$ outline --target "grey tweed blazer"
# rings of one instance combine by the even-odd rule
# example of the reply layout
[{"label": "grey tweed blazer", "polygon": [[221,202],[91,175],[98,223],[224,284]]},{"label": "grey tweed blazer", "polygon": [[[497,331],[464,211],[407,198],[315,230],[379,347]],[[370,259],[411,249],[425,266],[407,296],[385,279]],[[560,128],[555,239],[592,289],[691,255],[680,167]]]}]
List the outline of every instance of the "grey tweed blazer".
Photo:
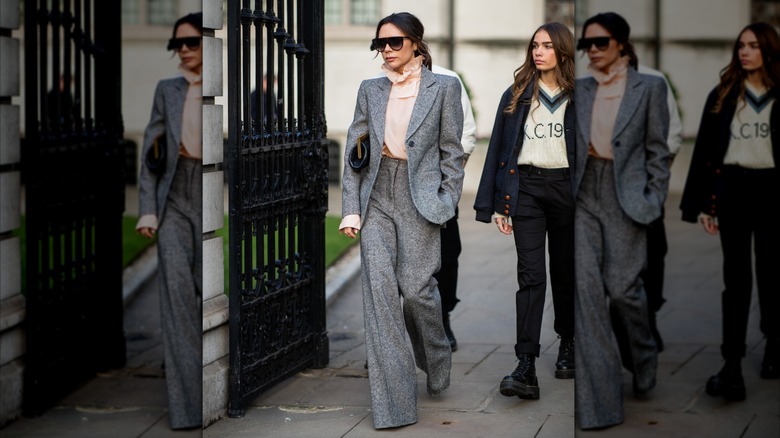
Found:
[{"label": "grey tweed blazer", "polygon": [[[669,128],[669,114],[666,99],[667,89],[663,78],[638,73],[635,69],[629,67],[624,94],[613,130],[612,143],[614,159],[614,169],[617,194],[621,207],[630,218],[641,224],[648,224],[660,216],[667,194],[670,175],[667,139]],[[577,154],[574,185],[575,199],[584,174],[589,142],[594,100],[598,84],[591,76],[576,80],[575,91],[577,122]]]},{"label": "grey tweed blazer", "polygon": [[[463,124],[463,114],[461,102],[461,87],[457,78],[433,73],[423,66],[419,91],[413,110],[405,141],[407,149],[410,189],[416,210],[428,221],[441,225],[454,216],[462,191],[464,172],[462,168],[463,150],[461,143]],[[365,80],[360,85],[353,122],[348,131],[344,157],[344,169],[342,183],[342,217],[352,214],[358,214],[364,219],[369,199],[379,170],[385,127],[385,115],[391,87],[389,79],[383,77]],[[355,172],[346,161],[356,142],[357,138],[365,133],[370,133],[370,164],[360,172]]]},{"label": "grey tweed blazer", "polygon": [[[179,153],[179,146],[181,139],[183,108],[189,84],[185,78],[180,77],[161,80],[158,84],[154,96],[150,119],[145,131],[141,158],[141,169],[139,181],[139,217],[148,214],[155,214],[158,218],[158,223],[161,223],[167,197],[173,180]],[[155,137],[161,133],[165,133],[167,142],[165,171],[159,177],[148,170],[143,160]]]}]

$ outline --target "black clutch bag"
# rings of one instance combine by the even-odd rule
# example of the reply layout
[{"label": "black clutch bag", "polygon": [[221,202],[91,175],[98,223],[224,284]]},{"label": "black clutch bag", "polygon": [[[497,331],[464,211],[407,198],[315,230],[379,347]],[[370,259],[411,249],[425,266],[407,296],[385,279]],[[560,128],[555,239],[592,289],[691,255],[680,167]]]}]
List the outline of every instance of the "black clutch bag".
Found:
[{"label": "black clutch bag", "polygon": [[164,172],[166,160],[166,137],[165,133],[163,133],[154,138],[152,145],[147,152],[145,158],[145,164],[151,172],[158,175]]},{"label": "black clutch bag", "polygon": [[360,136],[357,141],[355,148],[352,149],[348,161],[351,168],[356,171],[359,171],[368,166],[370,159],[370,147],[369,134],[367,133]]}]

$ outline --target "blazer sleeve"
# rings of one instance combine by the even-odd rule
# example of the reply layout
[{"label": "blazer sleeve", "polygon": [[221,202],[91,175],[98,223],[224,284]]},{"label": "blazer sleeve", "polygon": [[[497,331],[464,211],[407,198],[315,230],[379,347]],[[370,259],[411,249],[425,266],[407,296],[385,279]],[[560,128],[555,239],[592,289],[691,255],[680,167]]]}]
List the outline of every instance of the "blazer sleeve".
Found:
[{"label": "blazer sleeve", "polygon": [[[357,138],[362,135],[368,132],[368,102],[366,88],[367,82],[363,81],[359,88],[353,120],[348,130],[344,154],[344,160],[342,180],[342,218],[349,215],[355,214],[359,215],[361,211],[360,200],[360,185],[361,181],[368,169],[361,172],[356,172],[348,165],[348,158],[352,150],[356,145]],[[371,148],[381,147],[372,139]]]},{"label": "blazer sleeve", "polygon": [[645,143],[646,147],[646,163],[648,176],[647,187],[657,197],[658,207],[662,208],[667,196],[670,175],[669,162],[669,151],[667,141],[669,130],[669,115],[666,92],[667,92],[665,82],[660,78],[654,78],[653,86],[649,93],[649,108]]},{"label": "blazer sleeve", "polygon": [[139,180],[139,217],[149,214],[158,215],[158,208],[156,198],[157,194],[158,176],[150,172],[144,162],[147,151],[151,148],[154,138],[165,132],[165,106],[164,95],[162,87],[162,82],[160,82],[155,89],[154,98],[149,122],[145,130],[145,132],[141,154],[141,166]]},{"label": "blazer sleeve", "polygon": [[688,222],[695,223],[698,219],[699,214],[703,212],[715,216],[714,211],[709,207],[712,203],[709,198],[713,194],[716,183],[716,175],[712,151],[717,147],[718,141],[714,135],[719,129],[719,115],[712,112],[717,99],[717,89],[713,89],[709,95],[705,104],[696,138],[692,155],[681,200],[680,208],[682,212],[682,220]]},{"label": "blazer sleeve", "polygon": [[460,82],[455,78],[449,77],[443,98],[440,130],[439,145],[441,159],[440,164],[442,175],[441,188],[451,196],[453,209],[457,208],[462,193],[464,174],[462,163],[464,153],[461,141],[464,117],[461,101],[461,93]]},{"label": "blazer sleeve", "polygon": [[504,113],[504,109],[508,103],[508,97],[511,98],[511,88],[504,93],[498,106],[485,160],[475,200],[474,208],[476,212],[476,220],[481,222],[490,223],[494,211],[495,183],[498,170],[499,160],[501,155],[503,134],[506,117]]}]

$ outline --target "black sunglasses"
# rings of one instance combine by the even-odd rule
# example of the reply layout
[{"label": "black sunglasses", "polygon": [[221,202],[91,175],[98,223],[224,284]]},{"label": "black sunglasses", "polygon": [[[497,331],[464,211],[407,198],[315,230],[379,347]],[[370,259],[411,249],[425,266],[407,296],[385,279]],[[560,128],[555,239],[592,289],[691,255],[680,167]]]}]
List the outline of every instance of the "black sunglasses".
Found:
[{"label": "black sunglasses", "polygon": [[404,39],[411,38],[406,36],[393,36],[395,37],[381,38],[377,38],[373,39],[370,48],[372,51],[375,50],[380,52],[384,51],[385,48],[388,44],[392,50],[397,51],[403,47],[404,43]]},{"label": "black sunglasses", "polygon": [[185,44],[188,49],[192,51],[196,50],[200,47],[201,41],[201,37],[186,37],[182,38],[171,38],[168,43],[167,50],[172,50],[179,51]]},{"label": "black sunglasses", "polygon": [[583,38],[578,41],[577,46],[577,50],[589,50],[594,44],[597,50],[602,51],[606,50],[608,48],[611,38],[612,37],[596,37],[592,38]]}]

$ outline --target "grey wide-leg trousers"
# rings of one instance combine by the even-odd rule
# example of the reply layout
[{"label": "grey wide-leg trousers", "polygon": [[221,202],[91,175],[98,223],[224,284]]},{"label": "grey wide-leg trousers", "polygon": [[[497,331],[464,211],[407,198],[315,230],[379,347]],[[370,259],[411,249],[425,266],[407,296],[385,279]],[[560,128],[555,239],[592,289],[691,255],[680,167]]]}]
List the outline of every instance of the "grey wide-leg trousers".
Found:
[{"label": "grey wide-leg trousers", "polygon": [[[448,388],[451,368],[451,349],[442,324],[440,295],[433,275],[440,267],[440,226],[428,221],[420,215],[412,201],[406,161],[383,157],[361,230],[361,252],[364,317],[368,365],[374,427],[378,429],[403,426],[417,422],[417,380],[415,364],[427,374],[427,392],[433,396],[438,395]],[[411,340],[413,353],[409,351],[406,336],[407,331]]]},{"label": "grey wide-leg trousers", "polygon": [[160,267],[160,301],[166,380],[168,395],[170,426],[174,429],[202,427],[202,237],[202,166],[200,161],[179,157],[175,176],[167,198],[167,203],[158,232],[158,255]]},{"label": "grey wide-leg trousers", "polygon": [[634,370],[634,387],[640,391],[654,387],[657,362],[656,345],[649,328],[646,297],[640,274],[646,263],[646,227],[633,221],[624,213],[617,198],[612,161],[589,157],[575,206],[575,276],[576,280],[575,305],[575,330],[577,341],[575,352],[576,371],[575,388],[575,409],[580,427],[586,429],[605,427],[623,422],[623,382],[621,361],[610,320],[609,303],[615,306],[629,338]]}]

